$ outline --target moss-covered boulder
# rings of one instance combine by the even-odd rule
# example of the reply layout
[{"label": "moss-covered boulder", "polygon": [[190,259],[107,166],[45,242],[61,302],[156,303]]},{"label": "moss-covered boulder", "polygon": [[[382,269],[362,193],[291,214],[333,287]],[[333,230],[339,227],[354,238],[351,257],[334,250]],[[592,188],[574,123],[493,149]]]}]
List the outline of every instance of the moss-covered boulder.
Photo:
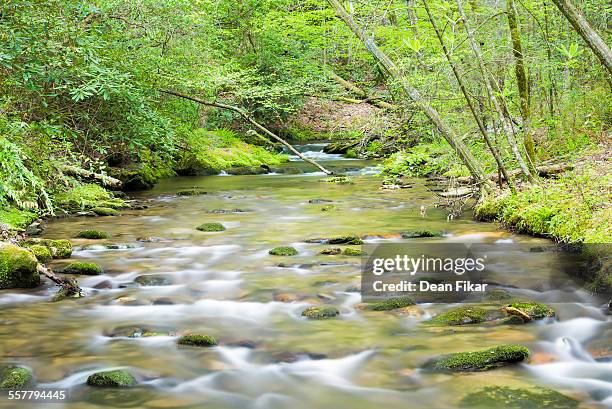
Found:
[{"label": "moss-covered boulder", "polygon": [[487,318],[487,310],[479,307],[469,306],[461,306],[463,307],[454,308],[444,312],[425,322],[428,324],[435,325],[457,325],[474,324],[484,322]]},{"label": "moss-covered boulder", "polygon": [[342,253],[343,255],[348,256],[361,256],[366,254],[367,253],[361,250],[350,248],[345,248]]},{"label": "moss-covered boulder", "polygon": [[86,210],[98,207],[105,207],[117,209],[128,207],[128,204],[122,199],[114,197],[113,193],[96,184],[83,184],[75,187],[66,192],[56,195],[55,200],[56,206],[65,210],[74,212]]},{"label": "moss-covered boulder", "polygon": [[0,389],[14,389],[23,387],[30,383],[32,379],[32,373],[29,369],[21,367],[17,367],[13,366],[0,370]]},{"label": "moss-covered boulder", "polygon": [[287,246],[280,246],[272,249],[267,252],[271,255],[280,256],[294,256],[298,254],[298,250],[293,247]]},{"label": "moss-covered boulder", "polygon": [[115,216],[120,215],[118,211],[112,208],[108,207],[96,207],[91,209],[92,212],[99,216]]},{"label": "moss-covered boulder", "polygon": [[354,184],[353,179],[347,176],[334,176],[336,177],[331,177],[319,180],[322,182],[337,184],[342,184],[340,185],[347,184]]},{"label": "moss-covered boulder", "polygon": [[415,302],[409,297],[405,296],[403,297],[395,297],[384,300],[374,303],[367,305],[366,308],[370,310],[377,311],[384,311],[397,309],[415,305]]},{"label": "moss-covered boulder", "polygon": [[207,232],[217,232],[224,231],[225,227],[220,223],[216,222],[212,222],[210,223],[204,223],[198,226],[196,229],[200,231]]},{"label": "moss-covered boulder", "polygon": [[337,255],[342,253],[342,249],[340,248],[326,248],[320,251],[321,256],[322,255]]},{"label": "moss-covered boulder", "polygon": [[465,372],[485,371],[517,363],[523,361],[529,357],[529,351],[526,347],[519,345],[503,345],[492,348],[473,352],[462,352],[450,354],[435,358],[425,365],[426,368],[438,371]]},{"label": "moss-covered boulder", "polygon": [[36,245],[29,246],[29,248],[39,262],[44,264],[52,260],[53,256],[50,250],[50,249],[45,246],[38,244],[34,244]]},{"label": "moss-covered boulder", "polygon": [[104,272],[101,266],[95,263],[87,262],[73,262],[64,267],[61,271],[65,274],[90,275],[100,275]]},{"label": "moss-covered boulder", "polygon": [[217,345],[217,342],[215,338],[209,335],[195,334],[189,334],[180,337],[177,342],[180,345],[192,346],[205,347],[209,347]]},{"label": "moss-covered boulder", "polygon": [[111,236],[107,233],[102,231],[94,230],[83,230],[85,231],[80,231],[76,236],[77,238],[90,239],[107,239]]},{"label": "moss-covered boulder", "polygon": [[331,306],[315,306],[304,309],[301,314],[302,316],[312,320],[316,320],[334,318],[340,314],[339,310],[335,307]]},{"label": "moss-covered boulder", "polygon": [[19,247],[15,245],[4,243],[0,243],[0,289],[13,288],[32,288],[38,286],[40,282],[39,274],[36,269],[38,262],[33,253],[24,248]]},{"label": "moss-covered boulder", "polygon": [[525,321],[541,319],[548,317],[555,317],[555,311],[551,308],[544,304],[530,301],[525,302],[515,302],[508,305],[501,309],[508,314],[517,316],[522,317]]},{"label": "moss-covered boulder", "polygon": [[359,245],[363,244],[363,241],[358,236],[354,235],[348,235],[346,236],[342,236],[331,238],[328,241],[329,244],[334,244],[355,245]]},{"label": "moss-covered boulder", "polygon": [[443,237],[443,232],[434,230],[408,230],[410,231],[405,231],[401,233],[401,237],[405,239],[416,238],[439,237]]},{"label": "moss-covered boulder", "polygon": [[24,246],[30,247],[34,245],[41,245],[47,247],[50,251],[54,259],[63,259],[70,258],[73,250],[71,242],[68,240],[62,239],[56,240],[52,239],[48,239],[32,238],[24,242]]},{"label": "moss-covered boulder", "polygon": [[207,192],[196,188],[191,188],[193,189],[186,189],[177,191],[176,195],[181,196],[194,196],[203,195],[207,194]]},{"label": "moss-covered boulder", "polygon": [[87,378],[87,385],[98,387],[130,387],[136,385],[137,381],[132,374],[125,370],[114,370],[110,371],[97,372],[91,375]]},{"label": "moss-covered boulder", "polygon": [[492,408],[509,409],[574,409],[578,407],[580,402],[551,389],[542,387],[520,388],[514,388],[499,386],[490,386],[469,394],[460,401],[460,406],[468,408],[479,408],[488,409]]}]

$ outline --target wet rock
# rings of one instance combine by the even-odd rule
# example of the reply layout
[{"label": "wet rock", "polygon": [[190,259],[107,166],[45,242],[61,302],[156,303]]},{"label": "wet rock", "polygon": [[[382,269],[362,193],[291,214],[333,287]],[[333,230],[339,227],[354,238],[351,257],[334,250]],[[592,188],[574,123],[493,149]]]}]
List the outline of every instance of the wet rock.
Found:
[{"label": "wet rock", "polygon": [[192,189],[180,190],[175,193],[179,196],[193,196],[204,195],[208,193],[208,192],[195,188]]},{"label": "wet rock", "polygon": [[257,166],[236,166],[238,167],[233,167],[226,170],[227,173],[231,175],[258,175],[265,174],[269,172],[269,167]]},{"label": "wet rock", "polygon": [[293,363],[305,360],[318,360],[325,359],[328,357],[324,354],[304,352],[281,352],[279,353],[272,354],[272,357],[276,362]]},{"label": "wet rock", "polygon": [[251,211],[244,209],[236,208],[234,209],[217,209],[207,210],[206,213],[211,214],[237,214],[250,212]]},{"label": "wet rock", "polygon": [[327,279],[323,280],[318,280],[313,282],[312,285],[313,286],[319,287],[331,285],[338,283],[338,280],[332,279]]},{"label": "wet rock", "polygon": [[224,231],[225,227],[220,223],[214,222],[210,222],[212,223],[204,223],[198,226],[196,229],[203,232],[217,232]]},{"label": "wet rock", "polygon": [[153,275],[143,275],[136,277],[135,282],[143,286],[166,286],[172,284],[172,280],[169,276],[165,275],[157,275],[151,274]]},{"label": "wet rock", "polygon": [[113,285],[111,281],[109,280],[104,280],[93,286],[94,289],[109,289],[113,288]]},{"label": "wet rock", "polygon": [[302,316],[312,320],[316,320],[334,318],[340,314],[339,310],[335,307],[331,306],[315,306],[305,309],[301,314]]},{"label": "wet rock", "polygon": [[512,303],[502,308],[502,311],[510,315],[513,315],[521,317],[523,321],[527,321],[541,319],[548,317],[554,317],[556,312],[545,304],[528,301],[529,302],[518,302]]},{"label": "wet rock", "polygon": [[440,231],[430,230],[408,230],[410,231],[405,231],[400,234],[403,239],[418,238],[439,237],[443,237],[444,233]]},{"label": "wet rock", "polygon": [[[122,296],[115,299],[116,302],[121,304],[124,305],[133,305],[131,306],[145,305],[145,303],[133,297],[129,296]],[[125,288],[120,285],[119,288]]]},{"label": "wet rock", "polygon": [[324,255],[337,255],[342,253],[342,249],[340,248],[328,248],[321,250],[319,254]]},{"label": "wet rock", "polygon": [[28,226],[25,231],[26,236],[36,236],[41,234],[44,230],[45,225],[39,221],[35,221]]},{"label": "wet rock", "polygon": [[39,262],[43,264],[47,263],[53,259],[50,249],[40,244],[37,244],[29,246],[30,251],[31,251]]},{"label": "wet rock", "polygon": [[165,336],[173,335],[173,331],[166,328],[159,327],[141,326],[123,326],[114,329],[109,332],[105,333],[106,336],[115,338],[117,337],[140,338],[146,337]]},{"label": "wet rock", "polygon": [[347,176],[334,176],[336,177],[331,177],[323,179],[320,179],[320,183],[321,182],[345,185],[346,184],[354,184],[353,179]]},{"label": "wet rock", "polygon": [[397,309],[415,305],[415,302],[409,297],[403,296],[405,297],[395,297],[384,300],[374,303],[367,305],[366,308],[370,310],[377,311],[384,311]]},{"label": "wet rock", "polygon": [[156,243],[163,242],[167,242],[171,241],[170,239],[166,239],[161,237],[152,236],[150,237],[147,236],[143,237],[139,237],[138,236],[137,241],[141,242]]},{"label": "wet rock", "polygon": [[94,230],[86,230],[79,232],[76,236],[76,238],[91,239],[107,239],[110,237],[108,233],[102,231]]},{"label": "wet rock", "polygon": [[326,293],[318,293],[317,296],[320,299],[326,301],[332,301],[336,299],[336,297],[330,294]]},{"label": "wet rock", "polygon": [[82,297],[83,296],[81,293],[77,293],[70,291],[68,291],[62,288],[52,297],[51,301],[54,302],[59,302],[68,299],[77,299]]},{"label": "wet rock", "polygon": [[0,289],[15,288],[32,288],[40,285],[40,278],[36,268],[38,263],[36,258],[33,253],[24,248],[11,244],[0,242]]},{"label": "wet rock", "polygon": [[294,256],[298,254],[298,252],[295,248],[288,246],[280,246],[272,249],[267,252],[271,255],[280,256]]},{"label": "wet rock", "polygon": [[358,293],[362,291],[361,290],[360,286],[356,285],[351,285],[345,289],[345,292],[354,292]]},{"label": "wet rock", "polygon": [[529,351],[526,347],[519,345],[502,345],[493,348],[472,352],[462,352],[450,354],[435,358],[426,364],[425,368],[439,371],[466,372],[485,371],[521,362],[529,357]]},{"label": "wet rock", "polygon": [[28,247],[32,245],[42,245],[46,247],[50,250],[52,255],[54,259],[65,259],[70,257],[72,253],[72,243],[68,240],[62,239],[56,240],[50,239],[30,238],[23,243]]},{"label": "wet rock", "polygon": [[14,389],[23,387],[27,385],[31,382],[32,378],[32,373],[29,369],[21,367],[12,366],[4,369],[0,371],[0,389]]},{"label": "wet rock", "polygon": [[279,294],[275,294],[273,298],[275,300],[274,301],[291,303],[292,302],[298,301],[300,297],[296,294],[290,293],[281,293]]},{"label": "wet rock", "polygon": [[333,244],[340,245],[338,244],[351,245],[360,245],[364,243],[358,236],[352,235],[348,235],[346,236],[341,236],[330,238],[320,238],[306,239],[305,241],[306,243],[327,244]]},{"label": "wet rock", "polygon": [[175,303],[172,299],[166,298],[159,298],[152,301],[153,306],[154,305],[174,305]]},{"label": "wet rock", "polygon": [[311,199],[307,202],[310,204],[317,204],[332,203],[333,201],[334,200],[324,199]]},{"label": "wet rock", "polygon": [[188,334],[190,335],[185,335],[179,338],[180,339],[176,342],[180,345],[191,346],[205,347],[209,347],[217,345],[217,342],[215,338],[209,335],[193,334]]},{"label": "wet rock", "polygon": [[361,250],[350,248],[345,248],[342,254],[346,256],[359,256],[366,255],[367,253]]},{"label": "wet rock", "polygon": [[137,382],[133,375],[127,371],[123,370],[114,370],[112,371],[108,371],[98,372],[91,375],[87,379],[87,385],[98,387],[127,387],[134,386]]},{"label": "wet rock", "polygon": [[356,140],[351,140],[347,141],[339,141],[331,143],[327,145],[323,148],[323,152],[330,154],[346,154],[349,150],[357,145],[360,142]]},{"label": "wet rock", "polygon": [[92,212],[99,216],[116,216],[120,214],[117,210],[107,207],[96,207],[91,209]]},{"label": "wet rock", "polygon": [[474,324],[484,322],[487,318],[487,310],[479,307],[464,306],[445,311],[426,322],[427,324],[436,325],[457,325]]},{"label": "wet rock", "polygon": [[548,408],[553,409],[574,409],[578,407],[580,402],[551,389],[543,387],[519,388],[513,388],[501,386],[489,386],[478,391],[467,395],[460,401],[460,406],[470,408],[479,408],[488,409],[492,408],[523,409],[535,408],[542,409]]},{"label": "wet rock", "polygon": [[62,269],[62,273],[66,274],[89,275],[100,275],[104,272],[101,266],[95,263],[87,262],[74,262],[69,264]]}]

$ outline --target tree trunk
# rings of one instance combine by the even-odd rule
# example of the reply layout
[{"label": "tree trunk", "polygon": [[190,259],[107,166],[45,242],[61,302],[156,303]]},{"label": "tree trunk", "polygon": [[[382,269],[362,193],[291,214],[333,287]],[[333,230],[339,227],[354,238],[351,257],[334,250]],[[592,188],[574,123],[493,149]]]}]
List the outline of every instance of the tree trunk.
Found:
[{"label": "tree trunk", "polygon": [[533,173],[536,165],[535,148],[530,125],[530,103],[529,86],[525,67],[521,41],[518,14],[514,0],[507,0],[507,16],[512,44],[513,53],[515,60],[515,72],[519,94],[520,102],[520,107],[525,150],[527,155],[527,160],[531,173]]},{"label": "tree trunk", "polygon": [[476,122],[479,130],[492,154],[497,164],[499,170],[507,182],[510,188],[514,193],[515,189],[512,180],[509,176],[497,149],[489,137],[482,120],[476,110],[472,100],[468,93],[462,78],[459,73],[456,65],[449,50],[444,41],[442,34],[437,25],[434,18],[431,13],[427,0],[424,0],[423,3],[430,22],[442,47],[447,60],[452,70],[461,91]]},{"label": "tree trunk", "polygon": [[428,118],[436,127],[440,133],[451,146],[476,180],[482,183],[485,188],[489,188],[485,179],[484,180],[482,169],[467,147],[463,142],[442,119],[437,111],[430,105],[425,100],[420,94],[409,82],[392,60],[377,47],[371,35],[362,30],[353,18],[346,11],[342,5],[338,0],[328,0],[331,6],[335,9],[336,13],[362,42],[366,48],[390,76],[399,83],[403,90],[418,108],[423,111]]},{"label": "tree trunk", "polygon": [[257,122],[243,110],[235,106],[215,102],[211,102],[170,90],[159,90],[160,92],[186,99],[204,105],[233,111],[241,115],[246,120],[262,132],[272,138],[286,146],[289,150],[306,162],[314,166],[323,172],[329,175],[334,174],[315,161],[304,156],[290,144]]},{"label": "tree trunk", "polygon": [[513,127],[510,121],[505,115],[501,104],[495,94],[493,86],[494,81],[485,65],[481,52],[480,47],[474,38],[473,31],[464,12],[461,0],[456,0],[458,10],[466,32],[469,43],[482,73],[488,96],[497,113],[509,145],[519,165],[523,174],[529,181],[533,181],[533,177],[528,168],[522,156],[514,139],[514,132]]},{"label": "tree trunk", "polygon": [[358,103],[366,102],[371,104],[382,109],[396,109],[397,106],[389,103],[378,98],[371,98],[367,96],[367,93],[356,85],[349,81],[344,79],[335,73],[328,69],[328,74],[332,79],[357,96],[361,97],[363,100],[357,100],[351,101],[347,98],[347,102],[351,102]]},{"label": "tree trunk", "polygon": [[568,0],[552,0],[566,18],[572,25],[576,31],[593,51],[607,69],[609,74],[612,76],[612,51],[610,48],[593,28],[592,28],[584,17],[576,7]]}]

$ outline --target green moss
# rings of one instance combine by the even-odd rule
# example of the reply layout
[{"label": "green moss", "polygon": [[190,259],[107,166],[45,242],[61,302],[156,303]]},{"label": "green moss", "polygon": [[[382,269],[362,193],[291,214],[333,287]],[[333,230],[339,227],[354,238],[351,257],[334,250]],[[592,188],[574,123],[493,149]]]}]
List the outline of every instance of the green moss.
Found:
[{"label": "green moss", "polygon": [[509,300],[513,298],[511,294],[507,291],[502,289],[493,289],[486,292],[484,297],[486,300],[493,301],[498,301]]},{"label": "green moss", "polygon": [[529,351],[526,347],[519,345],[503,345],[479,351],[454,353],[434,359],[426,366],[435,370],[439,370],[457,372],[484,371],[493,369],[502,366],[513,364],[524,360],[529,357]]},{"label": "green moss", "polygon": [[107,207],[96,207],[91,209],[92,212],[99,216],[116,216],[120,214],[117,210]]},{"label": "green moss", "polygon": [[366,255],[367,253],[361,250],[350,248],[345,248],[342,253],[343,255],[348,256],[359,256]]},{"label": "green moss", "polygon": [[358,154],[356,150],[352,148],[349,148],[344,155],[344,157],[349,158],[358,158]]},{"label": "green moss", "polygon": [[287,246],[280,246],[272,249],[267,252],[271,255],[280,256],[294,256],[298,254],[298,252],[295,248]]},{"label": "green moss", "polygon": [[196,229],[200,231],[207,232],[215,232],[224,231],[225,227],[220,223],[214,222],[210,222],[212,223],[204,223],[197,227]]},{"label": "green moss", "polygon": [[302,311],[301,315],[309,319],[316,320],[332,318],[336,317],[340,314],[339,310],[335,307],[329,306],[314,306],[306,309]]},{"label": "green moss", "polygon": [[123,370],[114,370],[110,371],[98,372],[91,375],[87,378],[87,384],[91,386],[100,387],[128,387],[136,385],[136,380],[132,374],[127,371]]},{"label": "green moss", "polygon": [[0,209],[0,224],[6,224],[10,230],[23,230],[34,221],[38,218],[37,214],[33,212],[20,210],[13,208],[6,209]]},{"label": "green moss", "polygon": [[573,409],[578,407],[580,402],[551,389],[541,387],[523,388],[515,388],[496,386],[488,386],[479,391],[469,394],[461,400],[460,406],[470,408],[479,408],[488,409],[492,408],[515,409]]},{"label": "green moss", "polygon": [[179,338],[178,343],[180,345],[208,347],[218,345],[215,338],[209,335],[189,334],[190,335],[185,335]]},{"label": "green moss", "polygon": [[96,230],[86,230],[79,232],[76,237],[78,238],[91,239],[107,239],[109,238],[109,234],[105,232]]},{"label": "green moss", "polygon": [[28,369],[21,367],[8,367],[1,371],[0,372],[0,389],[14,389],[22,387],[27,385],[32,379],[32,372]]},{"label": "green moss", "polygon": [[330,238],[327,242],[330,244],[336,244],[355,245],[359,245],[363,244],[363,241],[357,236],[353,235],[349,235],[347,236],[341,236],[333,238]]},{"label": "green moss", "polygon": [[334,176],[336,177],[331,177],[319,180],[322,182],[337,184],[342,184],[340,185],[347,184],[354,184],[353,179],[347,176]]},{"label": "green moss", "polygon": [[35,238],[26,240],[24,244],[29,247],[33,245],[41,245],[47,247],[50,251],[54,259],[62,259],[69,258],[72,253],[72,245],[69,240],[61,239],[57,240],[51,239],[46,239]]},{"label": "green moss", "polygon": [[65,274],[91,275],[99,275],[103,274],[103,270],[101,266],[95,263],[85,262],[73,262],[64,267],[62,271]]},{"label": "green moss", "polygon": [[439,231],[429,230],[410,230],[401,233],[402,238],[406,239],[413,238],[417,238],[438,237],[443,237],[443,232]]},{"label": "green moss", "polygon": [[121,199],[114,197],[111,192],[96,184],[85,184],[72,188],[67,192],[59,194],[54,197],[54,201],[56,206],[65,210],[72,211],[78,211],[87,210],[100,207],[117,208],[127,207],[127,203]]},{"label": "green moss", "polygon": [[0,243],[0,289],[13,288],[30,288],[38,286],[40,282],[39,274],[36,269],[38,262],[34,255],[26,249],[10,244]]},{"label": "green moss", "polygon": [[508,305],[508,307],[512,307],[518,309],[527,314],[533,319],[541,319],[547,317],[551,317],[555,316],[555,311],[546,305],[541,303],[531,302],[516,302]]},{"label": "green moss", "polygon": [[36,244],[34,245],[29,246],[29,248],[35,256],[38,261],[43,264],[48,262],[52,260],[53,258],[52,254],[50,250],[50,249],[43,245]]},{"label": "green moss", "polygon": [[425,322],[434,325],[459,325],[480,323],[486,320],[487,316],[487,311],[483,308],[468,306],[465,306],[456,308],[446,311]]},{"label": "green moss", "polygon": [[384,311],[407,307],[408,306],[415,305],[415,302],[409,297],[394,297],[382,301],[370,304],[367,307],[367,309],[375,311]]},{"label": "green moss", "polygon": [[327,205],[322,206],[321,211],[323,212],[327,212],[335,210],[335,206],[331,204]]},{"label": "green moss", "polygon": [[207,192],[196,188],[192,188],[194,189],[188,189],[177,191],[177,195],[180,196],[195,196],[207,194]]}]

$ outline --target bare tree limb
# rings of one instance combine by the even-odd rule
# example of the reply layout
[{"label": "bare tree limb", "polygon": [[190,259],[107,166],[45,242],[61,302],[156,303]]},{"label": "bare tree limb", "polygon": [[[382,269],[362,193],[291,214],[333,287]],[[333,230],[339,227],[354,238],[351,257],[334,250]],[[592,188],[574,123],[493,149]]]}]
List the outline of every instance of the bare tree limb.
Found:
[{"label": "bare tree limb", "polygon": [[93,179],[101,183],[102,185],[115,188],[121,187],[122,183],[121,181],[117,179],[104,174],[100,174],[93,172],[74,166],[66,165],[59,167],[64,173],[83,178],[88,179]]}]

